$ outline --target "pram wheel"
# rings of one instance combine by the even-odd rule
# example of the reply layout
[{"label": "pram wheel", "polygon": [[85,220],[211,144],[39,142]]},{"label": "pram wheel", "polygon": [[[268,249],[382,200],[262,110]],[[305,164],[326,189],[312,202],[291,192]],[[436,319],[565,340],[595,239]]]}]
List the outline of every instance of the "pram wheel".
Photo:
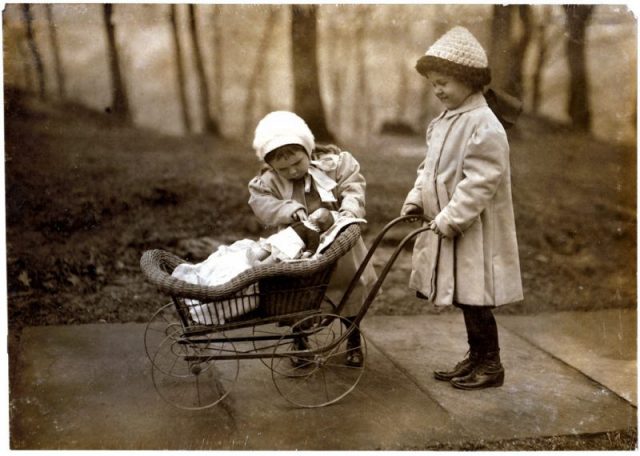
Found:
[{"label": "pram wheel", "polygon": [[[297,350],[295,342],[300,342],[300,340],[296,341],[290,340],[290,345],[289,350],[284,349],[284,341],[279,340],[281,337],[291,333],[291,328],[297,321],[292,318],[284,318],[275,323],[264,325],[255,325],[252,329],[252,335],[255,339],[252,341],[255,352],[260,353],[272,352],[276,346],[280,345],[279,351],[291,351]],[[325,296],[320,306],[320,311],[326,313],[330,314],[335,312],[336,306]],[[279,370],[282,375],[297,376],[300,374],[293,371],[288,367]],[[270,358],[259,358],[261,363],[270,369],[275,368]],[[263,336],[265,339],[258,339]]]},{"label": "pram wheel", "polygon": [[[272,376],[276,389],[286,400],[295,405],[308,408],[321,407],[337,402],[353,390],[362,376],[365,366],[346,366],[347,348],[347,336],[351,325],[350,321],[337,315],[323,313],[302,319],[291,327],[291,332],[281,338],[275,349],[271,364]],[[291,339],[296,336],[305,337],[308,354],[300,355],[291,354],[292,346]],[[366,340],[361,333],[361,347],[364,359],[366,359]]]},{"label": "pram wheel", "polygon": [[177,312],[174,303],[169,303],[157,310],[148,322],[145,329],[144,338],[144,345],[147,356],[153,363],[156,352],[161,344],[168,338],[178,338],[182,335],[184,330],[180,321],[177,316]]},{"label": "pram wheel", "polygon": [[199,410],[211,407],[223,400],[230,392],[237,379],[239,370],[239,360],[234,346],[230,341],[216,342],[208,342],[205,338],[199,342],[177,338],[171,333],[160,345],[153,358],[152,364],[152,381],[159,395],[166,401],[176,407],[187,410]]}]

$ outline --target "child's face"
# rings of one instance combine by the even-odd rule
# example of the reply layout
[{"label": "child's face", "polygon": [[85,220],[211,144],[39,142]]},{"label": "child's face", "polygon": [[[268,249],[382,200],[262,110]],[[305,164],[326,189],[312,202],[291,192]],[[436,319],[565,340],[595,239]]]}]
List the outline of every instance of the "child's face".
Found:
[{"label": "child's face", "polygon": [[285,158],[275,159],[269,162],[270,165],[277,174],[283,178],[289,180],[297,180],[302,178],[307,174],[310,164],[310,159],[305,150],[298,150]]},{"label": "child's face", "polygon": [[466,99],[473,92],[472,88],[452,77],[438,72],[433,71],[428,73],[427,78],[432,85],[436,96],[446,108],[446,109],[451,110],[458,108]]}]

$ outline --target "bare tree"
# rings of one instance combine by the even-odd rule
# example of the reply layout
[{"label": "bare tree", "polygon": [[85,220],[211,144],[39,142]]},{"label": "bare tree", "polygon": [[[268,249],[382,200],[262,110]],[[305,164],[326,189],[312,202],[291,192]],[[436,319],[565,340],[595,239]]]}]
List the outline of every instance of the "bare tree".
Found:
[{"label": "bare tree", "polygon": [[22,87],[24,87],[26,91],[31,92],[35,91],[36,83],[32,69],[30,63],[29,64],[30,59],[29,52],[27,49],[28,45],[24,40],[20,39],[17,43],[17,48],[20,58],[21,66],[21,70],[24,77],[18,80],[22,80]]},{"label": "bare tree", "polygon": [[569,94],[568,113],[572,121],[574,128],[587,131],[590,127],[591,117],[590,113],[585,50],[585,37],[586,29],[595,5],[563,5],[567,21],[567,28],[566,51],[570,75],[568,88]]},{"label": "bare tree", "polygon": [[29,4],[23,4],[22,9],[23,17],[25,22],[27,43],[35,66],[39,97],[43,99],[46,97],[46,93],[44,69],[40,52],[36,43],[33,28],[33,18],[31,9]]},{"label": "bare tree", "polygon": [[392,48],[395,55],[397,72],[399,76],[399,81],[396,88],[395,112],[394,117],[398,123],[404,123],[404,118],[408,107],[409,85],[409,72],[410,68],[407,64],[406,53],[397,51],[397,49],[406,49],[410,48],[408,39],[412,34],[406,24],[411,24],[410,12],[405,4],[397,6],[390,6],[391,14],[394,19],[392,22],[393,35],[397,40]]},{"label": "bare tree", "polygon": [[189,113],[188,102],[186,92],[186,81],[183,60],[183,53],[181,41],[179,35],[176,10],[177,8],[175,4],[171,4],[169,17],[172,30],[172,35],[174,43],[175,56],[177,75],[177,86],[179,95],[183,126],[188,133],[192,131],[191,119]]},{"label": "bare tree", "polygon": [[335,58],[331,68],[331,86],[333,103],[332,104],[331,115],[334,130],[338,128],[338,135],[340,135],[342,124],[342,104],[344,88],[345,68],[345,63],[347,60],[345,54],[347,50],[345,44],[346,40],[342,31],[336,22],[335,29],[331,35],[331,37],[334,41],[331,47],[332,53]]},{"label": "bare tree", "polygon": [[496,5],[493,6],[493,14],[491,24],[491,41],[489,57],[492,74],[492,85],[499,88],[504,89],[509,85],[509,79],[511,44],[512,18],[512,10],[513,6]]},{"label": "bare tree", "polygon": [[547,58],[549,45],[548,26],[551,16],[551,8],[548,4],[542,7],[542,15],[538,19],[534,33],[537,51],[535,57],[534,70],[532,74],[531,107],[533,113],[538,113],[541,102],[541,90],[542,72]]},{"label": "bare tree", "polygon": [[196,69],[196,75],[199,87],[201,111],[204,132],[218,136],[219,130],[217,123],[211,114],[209,91],[204,67],[199,35],[196,21],[195,4],[188,4],[190,33],[192,44]]},{"label": "bare tree", "polygon": [[255,122],[254,115],[256,111],[258,94],[263,89],[264,81],[265,68],[276,22],[278,17],[278,9],[270,8],[263,30],[262,37],[256,51],[255,65],[249,80],[247,91],[247,97],[245,101],[244,114],[244,132],[249,133]]},{"label": "bare tree", "polygon": [[54,20],[52,6],[51,4],[45,4],[50,39],[52,48],[58,91],[58,95],[60,99],[66,99],[65,79],[60,56],[60,50],[57,35],[56,26]]},{"label": "bare tree", "polygon": [[354,35],[354,43],[356,55],[355,61],[357,74],[356,75],[357,86],[354,100],[358,100],[357,106],[363,107],[360,109],[353,109],[354,122],[353,120],[354,130],[359,134],[364,135],[369,131],[369,127],[372,121],[373,111],[368,92],[366,60],[365,37],[366,29],[369,13],[368,7],[363,6],[358,12],[356,20]]},{"label": "bare tree", "polygon": [[112,85],[112,96],[111,111],[116,118],[125,121],[130,121],[131,117],[128,98],[125,85],[123,81],[120,64],[118,49],[115,34],[115,27],[113,23],[113,4],[103,4],[103,15],[106,31],[108,48],[107,53]]},{"label": "bare tree", "polygon": [[326,124],[325,114],[320,91],[317,57],[316,5],[291,5],[292,21],[291,34],[294,89],[294,110],[306,121],[318,140],[323,141],[333,141],[333,137]]},{"label": "bare tree", "polygon": [[539,110],[541,102],[541,89],[542,73],[547,56],[548,49],[547,36],[547,28],[548,6],[544,6],[543,15],[536,26],[535,37],[537,51],[535,58],[534,70],[532,74],[531,107],[533,113],[537,113]]},{"label": "bare tree", "polygon": [[214,76],[214,102],[215,110],[218,114],[220,119],[224,119],[224,107],[222,99],[223,87],[223,72],[224,64],[222,24],[221,18],[222,10],[221,5],[214,5],[212,18],[213,20],[213,46],[214,56],[213,60]]},{"label": "bare tree", "polygon": [[517,10],[519,19],[522,26],[522,32],[518,40],[513,43],[510,52],[510,65],[508,82],[506,87],[506,91],[518,97],[522,97],[523,93],[523,71],[525,54],[530,43],[533,31],[531,16],[531,9],[529,5],[517,5]]},{"label": "bare tree", "polygon": [[[531,11],[529,5],[494,5],[491,29],[490,65],[492,69],[492,85],[520,98],[523,93],[523,70],[525,53],[531,41],[532,31]],[[520,36],[516,37],[517,24],[515,18],[519,19],[521,31]]]}]

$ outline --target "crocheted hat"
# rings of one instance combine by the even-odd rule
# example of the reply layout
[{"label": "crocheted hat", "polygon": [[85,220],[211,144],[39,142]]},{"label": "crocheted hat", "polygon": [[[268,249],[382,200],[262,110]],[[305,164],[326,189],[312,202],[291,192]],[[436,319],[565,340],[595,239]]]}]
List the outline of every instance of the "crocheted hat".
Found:
[{"label": "crocheted hat", "polygon": [[310,157],[315,147],[315,142],[314,137],[310,129],[303,119],[291,112],[285,111],[275,111],[266,115],[257,125],[253,143],[253,147],[259,159],[264,161],[267,154],[276,149],[284,145],[295,144],[302,146]]},{"label": "crocheted hat", "polygon": [[435,71],[449,75],[476,89],[480,89],[491,82],[491,76],[486,53],[480,43],[466,28],[458,26],[451,29],[438,39],[416,63],[416,68],[419,73],[426,77],[429,71]]}]

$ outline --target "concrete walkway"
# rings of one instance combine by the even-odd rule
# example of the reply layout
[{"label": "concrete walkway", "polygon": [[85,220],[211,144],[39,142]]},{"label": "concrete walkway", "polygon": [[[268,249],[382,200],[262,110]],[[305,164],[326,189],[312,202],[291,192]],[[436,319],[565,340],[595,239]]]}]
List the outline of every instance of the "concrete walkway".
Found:
[{"label": "concrete walkway", "polygon": [[[30,327],[23,330],[15,384],[10,402],[12,449],[114,449],[381,450],[418,449],[438,444],[601,432],[636,427],[635,311],[613,310],[587,314],[569,313],[528,316],[498,316],[506,381],[502,388],[462,392],[432,378],[432,369],[450,365],[464,356],[466,349],[462,317],[456,314],[397,317],[367,317],[363,325],[368,342],[367,368],[355,391],[336,404],[318,409],[294,409],[275,391],[269,370],[257,360],[241,361],[239,378],[231,394],[219,405],[201,412],[187,412],[169,406],[157,395],[150,378],[150,364],[143,350],[143,324]],[[590,321],[598,326],[598,332],[588,325]]]}]

